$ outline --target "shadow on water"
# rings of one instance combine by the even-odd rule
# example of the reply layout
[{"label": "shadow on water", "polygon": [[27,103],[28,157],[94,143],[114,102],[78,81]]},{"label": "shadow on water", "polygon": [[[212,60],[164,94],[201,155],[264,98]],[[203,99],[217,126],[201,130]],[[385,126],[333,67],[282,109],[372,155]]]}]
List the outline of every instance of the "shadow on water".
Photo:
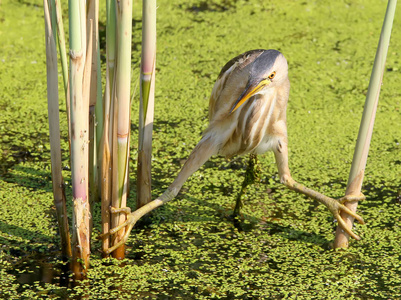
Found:
[{"label": "shadow on water", "polygon": [[9,151],[8,155],[2,155],[0,158],[0,176],[3,177],[8,177],[8,171],[15,166],[21,163],[26,162],[33,162],[41,160],[40,154],[34,153],[31,152],[29,148],[25,147],[19,147],[13,146],[9,148],[11,149],[6,150],[6,154]]},{"label": "shadow on water", "polygon": [[36,191],[42,191],[52,193],[52,182],[50,170],[40,170],[29,167],[23,164],[17,164],[12,166],[12,171],[7,171],[7,173],[2,176],[0,176],[0,180],[3,180],[5,182],[15,184],[29,190]]},{"label": "shadow on water", "polygon": [[26,289],[26,285],[32,286],[37,285],[44,287],[46,283],[56,284],[61,287],[68,287],[72,283],[69,270],[69,266],[65,258],[63,258],[57,244],[53,244],[54,241],[48,236],[13,225],[2,222],[0,222],[0,231],[7,234],[8,238],[0,237],[1,251],[7,254],[7,260],[11,263],[12,268],[8,270],[8,274],[15,276],[16,281],[19,285],[18,292],[22,292]]},{"label": "shadow on water", "polygon": [[37,254],[37,253],[21,257],[21,259],[15,263],[14,268],[10,273],[16,277],[17,281],[21,286],[21,290],[23,285],[34,285],[35,282],[40,282],[40,285],[44,285],[45,283],[49,283],[57,285],[61,287],[68,287],[72,282],[70,275],[68,263],[63,263],[61,260],[61,252],[53,252],[55,253]]},{"label": "shadow on water", "polygon": [[[235,9],[236,7],[237,0],[226,0],[222,1],[218,1],[220,2],[212,1],[201,1],[197,3],[190,6],[185,7],[185,10],[189,12],[197,13],[202,12],[223,12],[227,11],[231,9]],[[181,7],[184,8],[184,6]]]},{"label": "shadow on water", "polygon": [[23,5],[25,5],[31,7],[38,7],[39,9],[39,5],[35,3],[32,3],[28,1],[22,0],[17,0],[17,2]]}]

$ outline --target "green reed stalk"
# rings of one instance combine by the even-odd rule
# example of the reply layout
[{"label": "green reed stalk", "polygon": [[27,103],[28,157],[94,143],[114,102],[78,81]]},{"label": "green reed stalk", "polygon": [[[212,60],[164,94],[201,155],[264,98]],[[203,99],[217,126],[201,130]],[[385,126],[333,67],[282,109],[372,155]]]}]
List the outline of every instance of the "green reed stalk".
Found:
[{"label": "green reed stalk", "polygon": [[[54,202],[56,209],[56,213],[61,242],[62,255],[64,260],[70,259],[72,255],[66,206],[65,187],[62,175],[61,146],[60,141],[59,110],[58,79],[57,51],[56,42],[56,9],[54,0],[44,0],[45,31],[46,51],[47,81],[48,108],[49,126],[49,131],[51,151],[51,165]],[[51,16],[49,10],[49,5],[51,8]]]},{"label": "green reed stalk", "polygon": [[[91,209],[93,209],[94,202],[98,200],[98,167],[97,150],[96,121],[95,108],[98,96],[98,86],[97,88],[98,80],[98,66],[97,61],[98,53],[98,18],[99,0],[87,0],[87,17],[86,21],[87,27],[87,35],[92,41],[91,48],[88,48],[88,52],[91,52],[91,69],[90,76],[89,99],[89,173],[89,200]],[[92,229],[92,218],[91,221],[90,219]]]},{"label": "green reed stalk", "polygon": [[[351,168],[346,191],[346,196],[360,195],[369,149],[377,107],[387,54],[396,5],[397,0],[389,0],[380,37],[372,72],[371,76],[364,109]],[[339,227],[337,227],[334,248],[348,248],[349,236]],[[352,228],[354,218],[342,212],[341,216],[349,227]],[[355,212],[358,205],[358,201],[345,203],[348,208]]]},{"label": "green reed stalk", "polygon": [[66,47],[64,29],[62,17],[61,1],[57,0],[56,2],[55,0],[56,8],[57,29],[58,39],[58,43],[59,47],[61,64],[62,68],[63,81],[65,96],[67,100],[68,88],[68,65],[67,60]]},{"label": "green reed stalk", "polygon": [[67,116],[68,132],[68,136],[69,148],[71,148],[71,141],[70,114],[69,83],[68,72],[68,68],[66,48],[65,36],[62,16],[61,1],[56,0],[56,7],[57,25],[58,41],[60,54],[60,58],[62,69],[63,81],[65,97],[66,108]]},{"label": "green reed stalk", "polygon": [[[117,60],[113,106],[113,113],[115,117],[113,120],[113,132],[117,133],[112,135],[117,138],[113,140],[113,156],[112,163],[113,167],[112,182],[112,206],[118,208],[125,207],[129,189],[128,171],[129,155],[130,121],[130,97],[131,65],[131,50],[132,28],[132,1],[128,0],[121,0],[116,3],[117,19]],[[112,216],[112,226],[114,227],[124,222],[126,218],[125,214],[116,214]],[[124,244],[113,252],[114,257],[120,259],[124,258]],[[126,230],[122,229],[113,236],[113,243],[120,242]]]},{"label": "green reed stalk", "polygon": [[155,74],[156,46],[156,0],[143,0],[143,5],[142,42],[142,48],[140,82],[140,98],[139,133],[137,176],[137,209],[151,201],[151,167],[152,145],[152,137],[154,110]]},{"label": "green reed stalk", "polygon": [[[69,23],[70,45],[70,95],[71,99],[70,112],[71,142],[71,174],[73,205],[73,226],[72,245],[73,253],[72,268],[76,279],[80,279],[86,276],[86,271],[89,266],[90,242],[90,227],[89,223],[90,215],[90,211],[88,195],[88,162],[89,122],[88,118],[89,114],[89,90],[88,86],[90,81],[87,77],[90,64],[86,64],[86,27],[85,12],[86,10],[84,1],[74,0],[69,0]],[[87,52],[91,55],[91,50]]]},{"label": "green reed stalk", "polygon": [[97,79],[97,98],[95,108],[95,123],[96,147],[95,152],[96,150],[97,168],[97,184],[96,182],[97,188],[97,201],[99,201],[101,193],[101,183],[102,185],[101,176],[101,164],[102,160],[99,156],[101,152],[100,153],[101,145],[101,141],[103,133],[103,128],[104,118],[103,105],[102,84],[100,52],[99,33],[97,29],[96,35],[97,40],[96,63],[98,72]]},{"label": "green reed stalk", "polygon": [[[101,204],[102,232],[104,234],[108,233],[111,227],[111,219],[110,212],[111,200],[112,160],[112,134],[113,122],[112,97],[114,89],[114,80],[116,53],[116,9],[114,0],[106,0],[106,12],[107,16],[106,33],[106,80],[103,105],[103,127],[99,151],[100,168]],[[110,238],[108,237],[102,240],[102,249],[104,251],[110,247]]]}]

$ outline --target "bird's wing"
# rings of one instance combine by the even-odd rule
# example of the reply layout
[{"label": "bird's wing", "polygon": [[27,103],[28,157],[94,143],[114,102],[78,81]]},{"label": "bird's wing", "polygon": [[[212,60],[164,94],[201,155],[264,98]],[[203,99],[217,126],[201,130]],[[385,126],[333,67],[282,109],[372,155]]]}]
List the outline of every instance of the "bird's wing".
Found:
[{"label": "bird's wing", "polygon": [[[229,85],[238,86],[235,82],[237,78],[237,74],[245,68],[266,50],[260,49],[257,50],[252,50],[239,55],[228,62],[226,64],[222,69],[217,79],[213,89],[211,95],[209,102],[209,121],[212,121],[217,112],[222,108],[226,106],[231,108],[234,103],[233,101],[237,100],[239,95],[226,95],[223,97],[221,97],[222,91]],[[229,109],[225,109],[224,113],[229,113]]]}]

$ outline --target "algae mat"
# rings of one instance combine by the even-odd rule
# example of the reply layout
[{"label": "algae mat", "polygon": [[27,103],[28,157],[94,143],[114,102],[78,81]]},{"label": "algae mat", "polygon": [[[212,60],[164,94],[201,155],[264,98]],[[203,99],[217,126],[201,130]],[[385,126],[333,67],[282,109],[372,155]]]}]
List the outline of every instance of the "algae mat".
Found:
[{"label": "algae mat", "polygon": [[[359,211],[368,225],[356,225],[354,229],[363,239],[358,242],[352,241],[348,251],[331,251],[336,224],[327,209],[311,200],[287,190],[279,184],[273,156],[268,153],[260,157],[261,180],[247,191],[241,232],[226,218],[232,211],[246,165],[246,156],[231,162],[216,156],[190,178],[176,200],[155,211],[148,225],[134,230],[128,242],[127,257],[121,269],[118,262],[101,260],[98,241],[93,243],[89,279],[74,288],[60,270],[57,229],[52,202],[47,114],[43,7],[35,0],[0,0],[0,299],[71,299],[84,297],[95,299],[401,299],[400,192],[401,172],[400,141],[400,10],[396,14],[363,190],[368,199],[359,205]],[[226,0],[204,1],[164,0],[157,3],[158,39],[155,123],[153,154],[153,192],[155,197],[168,186],[207,126],[208,97],[221,67],[235,55],[254,48],[273,48],[282,51],[289,62],[289,73],[292,86],[288,110],[290,168],[295,179],[332,197],[341,197],[344,193],[371,70],[387,1],[264,1]],[[141,2],[134,0],[132,84],[134,90],[138,82],[141,20]],[[129,205],[134,207],[138,102],[137,93],[132,106],[131,195]],[[64,178],[69,183],[65,117],[62,124]],[[99,213],[94,213],[95,235],[99,232]],[[104,6],[100,12],[104,31]],[[66,113],[61,99],[61,114]]]}]

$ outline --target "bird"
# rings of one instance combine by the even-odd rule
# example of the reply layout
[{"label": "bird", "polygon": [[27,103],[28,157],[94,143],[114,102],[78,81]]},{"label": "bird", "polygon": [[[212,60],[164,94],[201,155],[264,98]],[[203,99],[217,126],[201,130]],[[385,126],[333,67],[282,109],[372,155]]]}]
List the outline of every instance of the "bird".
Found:
[{"label": "bird", "polygon": [[[125,213],[127,217],[126,222],[112,229],[101,236],[113,234],[125,227],[125,234],[120,242],[105,250],[108,254],[126,242],[130,232],[135,224],[143,215],[173,199],[178,193],[187,179],[195,172],[213,155],[219,155],[229,157],[251,154],[250,162],[248,167],[252,165],[251,160],[256,156],[271,150],[274,154],[280,182],[290,189],[308,196],[326,205],[338,222],[339,226],[352,237],[358,240],[361,238],[348,228],[340,215],[341,210],[354,218],[364,225],[363,219],[344,205],[345,201],[358,201],[364,199],[363,195],[354,195],[341,198],[337,200],[326,196],[304,186],[293,179],[288,166],[288,144],[286,114],[290,88],[287,60],[280,51],[272,49],[257,49],[248,51],[233,58],[224,65],[219,74],[212,90],[209,102],[209,125],[204,132],[200,141],[193,150],[175,179],[162,195],[133,212],[128,208],[111,208],[111,213]],[[238,197],[234,213],[238,212],[239,208]]]}]

